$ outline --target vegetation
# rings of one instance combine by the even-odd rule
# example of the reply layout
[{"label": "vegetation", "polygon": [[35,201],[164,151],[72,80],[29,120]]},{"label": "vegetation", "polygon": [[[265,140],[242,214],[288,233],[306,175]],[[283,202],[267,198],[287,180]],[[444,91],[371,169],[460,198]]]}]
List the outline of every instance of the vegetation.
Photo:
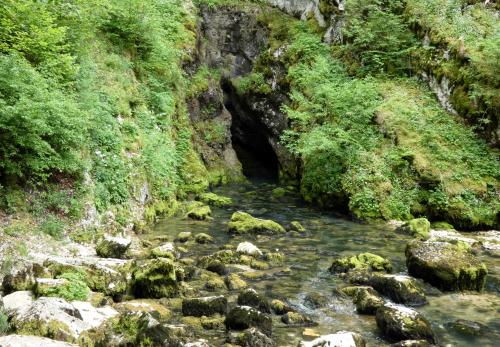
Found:
[{"label": "vegetation", "polygon": [[60,297],[65,299],[69,301],[73,301],[77,300],[82,301],[86,301],[90,293],[90,290],[86,283],[86,277],[85,273],[81,272],[64,272],[56,278],[66,280],[65,284],[48,288],[43,294],[45,296],[49,296]]}]

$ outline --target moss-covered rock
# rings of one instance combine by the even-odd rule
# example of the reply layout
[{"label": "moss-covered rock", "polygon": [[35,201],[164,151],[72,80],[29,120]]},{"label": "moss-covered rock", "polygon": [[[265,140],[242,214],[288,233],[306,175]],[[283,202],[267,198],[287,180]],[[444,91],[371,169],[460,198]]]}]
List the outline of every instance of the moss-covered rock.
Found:
[{"label": "moss-covered rock", "polygon": [[271,306],[267,298],[259,293],[253,289],[247,289],[239,294],[237,300],[238,305],[245,306],[249,306],[257,309],[262,312],[267,313],[271,313]]},{"label": "moss-covered rock", "polygon": [[315,309],[319,308],[324,307],[328,304],[328,299],[322,294],[317,292],[313,292],[307,294],[304,300],[305,301],[305,305],[311,308]]},{"label": "moss-covered rock", "polygon": [[135,300],[127,301],[115,304],[114,307],[119,313],[124,314],[130,313],[139,315],[143,313],[151,314],[150,315],[157,320],[167,320],[172,317],[172,312],[165,306],[155,300],[145,299],[139,299]]},{"label": "moss-covered rock", "polygon": [[132,242],[131,238],[120,237],[116,237],[106,234],[98,243],[96,247],[96,252],[100,257],[107,258],[124,258]]},{"label": "moss-covered rock", "polygon": [[225,281],[226,285],[229,290],[240,290],[245,289],[248,285],[239,275],[235,273],[231,273],[225,277]]},{"label": "moss-covered rock", "polygon": [[327,346],[352,347],[364,347],[367,345],[361,335],[351,332],[341,331],[334,334],[320,336],[312,341],[301,341],[297,347],[323,347]]},{"label": "moss-covered rock", "polygon": [[301,232],[305,232],[306,230],[302,225],[300,222],[296,221],[291,221],[289,229],[292,231]]},{"label": "moss-covered rock", "polygon": [[186,231],[179,233],[176,238],[176,241],[183,243],[184,243],[193,239],[193,235],[192,232]]},{"label": "moss-covered rock", "polygon": [[211,297],[191,298],[187,298],[183,300],[182,305],[182,311],[183,315],[188,316],[193,316],[197,317],[206,316],[211,316],[217,314],[225,315],[227,311],[227,299],[223,296],[213,296]]},{"label": "moss-covered rock", "polygon": [[236,264],[240,263],[240,254],[231,250],[222,250],[214,253],[210,255],[201,257],[198,261],[198,266],[202,268],[208,268],[209,265],[219,262],[221,264],[225,265],[232,264]]},{"label": "moss-covered rock", "polygon": [[483,263],[467,249],[459,246],[444,242],[423,242],[415,240],[409,243],[406,248],[406,262],[410,275],[421,278],[442,290],[450,291],[459,290],[474,290],[481,291],[484,285],[487,273],[486,265]]},{"label": "moss-covered rock", "polygon": [[168,242],[154,248],[151,250],[151,254],[153,257],[162,258],[169,258],[173,260],[176,258],[176,253],[174,244],[170,242]]},{"label": "moss-covered rock", "polygon": [[228,197],[221,196],[214,193],[208,192],[210,193],[205,193],[201,194],[198,196],[198,200],[206,204],[214,206],[221,207],[230,206],[232,203],[232,199]]},{"label": "moss-covered rock", "polygon": [[238,211],[232,215],[231,220],[228,224],[228,230],[230,233],[237,234],[255,233],[256,234],[267,233],[276,234],[285,233],[285,229],[279,224],[271,220],[268,220],[256,218],[245,212]]},{"label": "moss-covered rock", "polygon": [[378,309],[376,313],[376,321],[378,326],[384,334],[390,338],[397,340],[425,339],[431,343],[436,343],[435,335],[430,324],[421,314],[414,310],[403,306],[399,306],[391,304],[386,304]]},{"label": "moss-covered rock", "polygon": [[178,290],[177,278],[174,265],[171,259],[165,258],[158,258],[158,259],[146,261],[135,268],[132,275],[133,292],[136,297],[143,298],[154,298],[171,297],[177,294]]},{"label": "moss-covered rock", "polygon": [[273,198],[278,199],[284,197],[286,195],[287,191],[285,188],[281,187],[274,188],[271,192]]},{"label": "moss-covered rock", "polygon": [[200,233],[196,235],[195,236],[195,242],[199,243],[200,244],[205,244],[213,242],[213,237],[205,233]]},{"label": "moss-covered rock", "polygon": [[268,336],[272,336],[272,320],[270,315],[260,312],[260,311],[248,306],[236,306],[228,313],[226,317],[225,324],[228,329],[237,330],[244,330],[253,327],[257,328],[261,331]]},{"label": "moss-covered rock", "polygon": [[404,224],[400,229],[400,230],[409,234],[418,239],[422,240],[426,240],[430,238],[430,229],[431,225],[429,221],[425,218],[416,218],[418,219],[413,219]]},{"label": "moss-covered rock", "polygon": [[412,306],[420,306],[426,304],[427,301],[423,287],[417,280],[411,277],[402,275],[383,275],[375,274],[370,279],[368,283],[376,290],[380,293],[388,297],[394,302]]},{"label": "moss-covered rock", "polygon": [[334,260],[329,270],[333,273],[343,273],[348,272],[352,270],[364,270],[377,271],[392,272],[392,266],[389,260],[383,258],[383,257],[370,253],[363,253],[358,255],[354,256],[340,258]]},{"label": "moss-covered rock", "polygon": [[277,344],[269,337],[264,334],[255,328],[251,328],[246,330],[242,333],[237,335],[234,342],[236,345],[244,347],[273,347]]},{"label": "moss-covered rock", "polygon": [[360,287],[353,299],[353,302],[356,306],[357,312],[364,314],[374,314],[378,309],[384,305],[384,300],[373,288],[369,287]]},{"label": "moss-covered rock", "polygon": [[187,217],[191,219],[203,221],[206,220],[212,220],[211,216],[212,212],[209,206],[208,205],[204,205],[202,206],[196,206],[190,209],[187,213]]},{"label": "moss-covered rock", "polygon": [[316,324],[307,316],[301,313],[291,311],[286,313],[281,317],[281,321],[287,325],[294,326],[311,326]]},{"label": "moss-covered rock", "polygon": [[286,303],[278,299],[273,299],[271,302],[271,308],[274,313],[278,315],[282,315],[288,313],[286,312],[291,312],[295,310]]}]

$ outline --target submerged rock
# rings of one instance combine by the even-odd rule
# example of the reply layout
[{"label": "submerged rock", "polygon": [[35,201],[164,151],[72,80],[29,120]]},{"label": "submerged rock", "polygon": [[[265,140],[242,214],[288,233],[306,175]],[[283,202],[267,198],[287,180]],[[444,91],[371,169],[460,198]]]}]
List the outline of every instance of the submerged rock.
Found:
[{"label": "submerged rock", "polygon": [[383,257],[370,253],[363,253],[355,256],[346,257],[335,259],[332,264],[329,270],[333,273],[343,273],[348,272],[352,270],[362,270],[379,271],[392,272],[392,266],[389,260],[383,258]]},{"label": "submerged rock", "polygon": [[230,233],[237,234],[256,233],[254,234],[266,233],[277,234],[281,233],[285,233],[285,229],[279,224],[271,220],[268,220],[256,218],[245,212],[238,211],[232,214],[231,220],[228,224],[228,230]]},{"label": "submerged rock", "polygon": [[105,234],[103,238],[96,246],[96,254],[104,258],[121,258],[125,257],[126,253],[130,246],[132,242],[131,238],[120,237],[116,237],[109,235]]},{"label": "submerged rock", "polygon": [[262,256],[263,254],[261,250],[256,246],[253,244],[249,242],[242,242],[238,244],[237,249],[236,251],[239,253],[248,255],[253,256]]},{"label": "submerged rock", "polygon": [[431,343],[435,343],[436,341],[435,336],[430,324],[421,314],[414,310],[406,307],[392,304],[386,304],[377,310],[376,315],[376,321],[378,326],[384,334],[390,338],[397,340],[425,339]]},{"label": "submerged rock", "polygon": [[244,330],[253,327],[257,328],[261,331],[268,336],[272,336],[272,320],[270,315],[260,312],[260,311],[248,306],[236,306],[227,314],[225,324],[228,329],[239,330]]},{"label": "submerged rock", "polygon": [[171,297],[177,294],[178,291],[177,278],[174,265],[171,259],[165,258],[157,258],[159,259],[150,260],[143,263],[135,268],[132,277],[134,295],[139,298],[154,298]]},{"label": "submerged rock", "polygon": [[182,305],[182,311],[183,315],[188,316],[193,316],[197,317],[206,316],[211,316],[217,314],[225,315],[227,311],[227,299],[223,296],[211,296],[213,297],[191,298],[187,298],[183,300]]},{"label": "submerged rock", "polygon": [[313,309],[324,307],[328,304],[328,299],[323,295],[319,293],[313,292],[315,293],[311,293],[307,294],[304,300],[305,301],[305,305]]},{"label": "submerged rock", "polygon": [[184,231],[186,232],[181,232],[177,235],[176,240],[179,242],[184,243],[192,239],[193,237],[193,236],[192,232]]},{"label": "submerged rock", "polygon": [[300,222],[296,221],[292,221],[290,224],[290,228],[288,228],[292,231],[301,232],[305,232],[306,230],[302,225]]},{"label": "submerged rock", "polygon": [[419,282],[415,279],[409,276],[388,274],[382,275],[375,274],[370,279],[368,283],[376,290],[383,295],[387,296],[394,302],[412,306],[418,306],[425,305],[427,301],[424,290]]},{"label": "submerged rock", "polygon": [[402,231],[411,235],[416,238],[422,240],[426,240],[430,238],[430,229],[431,225],[429,221],[425,218],[416,218],[418,219],[413,219],[409,221],[399,228]]},{"label": "submerged rock", "polygon": [[480,336],[488,332],[488,327],[478,322],[463,319],[459,319],[454,322],[448,325],[456,331],[464,335],[475,336]]},{"label": "submerged rock", "polygon": [[205,233],[200,233],[195,236],[195,242],[199,243],[200,244],[205,244],[213,242],[213,237]]},{"label": "submerged rock", "polygon": [[486,266],[467,249],[459,246],[444,242],[431,242],[411,241],[406,248],[406,262],[409,273],[413,276],[421,278],[440,289],[448,291],[461,290],[474,290],[481,291],[484,285],[487,273]]},{"label": "submerged rock", "polygon": [[357,333],[341,331],[334,334],[327,335],[321,336],[316,339],[312,341],[301,341],[297,347],[341,347],[365,347],[366,344],[363,338]]},{"label": "submerged rock", "polygon": [[266,297],[258,293],[252,289],[247,289],[238,295],[237,301],[238,305],[245,306],[249,306],[257,309],[262,312],[267,313],[271,313],[271,305]]},{"label": "submerged rock", "polygon": [[0,339],[0,346],[3,347],[78,347],[78,345],[61,341],[58,341],[43,337],[37,336],[17,335],[1,336]]}]

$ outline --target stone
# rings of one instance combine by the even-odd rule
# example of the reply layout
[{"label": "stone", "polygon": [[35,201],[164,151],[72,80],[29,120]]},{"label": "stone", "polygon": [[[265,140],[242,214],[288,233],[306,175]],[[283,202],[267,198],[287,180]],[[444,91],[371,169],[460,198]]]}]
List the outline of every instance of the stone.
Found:
[{"label": "stone", "polygon": [[274,313],[278,315],[283,315],[289,312],[293,312],[295,310],[294,309],[284,302],[280,300],[276,299],[275,299],[271,301],[271,308]]},{"label": "stone", "polygon": [[238,211],[232,214],[231,220],[228,224],[228,229],[229,233],[236,234],[245,234],[249,233],[260,234],[264,233],[275,234],[279,234],[287,232],[281,225],[271,220],[268,220],[256,218],[245,212]]},{"label": "stone", "polygon": [[281,317],[282,322],[288,325],[295,326],[311,326],[316,324],[310,319],[310,318],[305,315],[301,313],[289,311]]},{"label": "stone", "polygon": [[206,282],[204,288],[208,291],[212,292],[221,291],[226,289],[226,287],[224,279],[219,276],[215,275],[214,275]]},{"label": "stone", "polygon": [[271,313],[271,305],[266,297],[258,293],[253,289],[247,289],[238,295],[237,301],[238,305],[245,306],[249,306],[255,308],[264,313]]},{"label": "stone", "polygon": [[306,229],[304,228],[300,222],[296,221],[292,221],[290,224],[290,228],[288,228],[292,231],[301,232],[301,233],[306,231]]},{"label": "stone", "polygon": [[431,343],[435,343],[436,339],[430,324],[421,314],[414,310],[407,307],[391,304],[386,304],[378,309],[376,313],[376,321],[379,328],[386,336],[395,340],[410,340],[414,339],[418,340],[423,339]]},{"label": "stone", "polygon": [[200,233],[195,236],[195,242],[199,243],[200,244],[205,244],[213,242],[213,237],[205,233]]},{"label": "stone", "polygon": [[152,249],[151,251],[151,255],[158,258],[169,258],[173,260],[174,260],[178,257],[177,256],[174,244],[170,242],[168,242]]},{"label": "stone", "polygon": [[420,278],[438,288],[445,291],[468,290],[472,290],[481,291],[484,285],[487,273],[486,265],[483,263],[467,249],[459,246],[444,242],[423,242],[415,240],[409,243],[406,248],[406,263],[408,268],[408,272],[413,276]]},{"label": "stone", "polygon": [[334,334],[326,335],[320,337],[312,341],[301,341],[298,346],[299,347],[356,347],[365,347],[366,345],[365,341],[359,334],[351,332],[341,331]]},{"label": "stone", "polygon": [[208,205],[205,205],[201,206],[196,206],[189,210],[187,214],[187,217],[194,220],[204,221],[213,219],[211,217],[211,215],[212,211]]},{"label": "stone", "polygon": [[319,308],[324,307],[328,304],[328,299],[323,295],[319,293],[315,292],[307,294],[304,300],[305,301],[305,305],[309,307],[310,308],[315,309]]},{"label": "stone", "polygon": [[124,258],[132,242],[131,238],[121,237],[116,237],[106,234],[99,242],[96,247],[96,252],[98,256],[105,258]]},{"label": "stone", "polygon": [[184,243],[192,239],[193,237],[193,236],[192,232],[184,231],[186,232],[181,232],[177,235],[176,240],[179,242]]},{"label": "stone", "polygon": [[247,284],[239,275],[235,273],[231,273],[225,277],[225,282],[228,289],[233,291],[236,290],[241,290],[246,288]]},{"label": "stone", "polygon": [[418,219],[413,219],[409,221],[402,225],[399,229],[400,230],[411,235],[415,238],[422,240],[426,240],[430,238],[430,229],[431,225],[429,221],[425,218],[416,218]]},{"label": "stone", "polygon": [[432,345],[426,340],[405,340],[391,345],[391,347],[431,347]]},{"label": "stone", "polygon": [[353,302],[356,306],[357,312],[363,314],[375,314],[378,308],[382,307],[384,304],[384,300],[373,288],[369,287],[363,287],[358,291],[354,297]]},{"label": "stone", "polygon": [[165,258],[157,258],[159,259],[149,260],[144,262],[135,268],[132,275],[132,285],[134,295],[139,298],[153,298],[172,297],[176,295],[178,291],[178,286],[176,273],[174,265],[171,259]]},{"label": "stone", "polygon": [[269,337],[264,334],[255,328],[251,328],[246,330],[242,333],[237,336],[236,341],[237,345],[244,347],[273,347],[277,344]]},{"label": "stone", "polygon": [[225,265],[230,264],[235,264],[240,263],[240,254],[237,253],[231,250],[222,250],[214,253],[210,255],[201,257],[198,262],[198,266],[202,268],[207,268],[209,264],[213,263],[217,261]]},{"label": "stone", "polygon": [[36,336],[18,335],[10,335],[6,336],[0,336],[0,347],[78,347],[78,345],[61,341],[58,341],[43,337]]},{"label": "stone", "polygon": [[227,314],[225,322],[227,329],[238,330],[244,330],[253,327],[257,328],[265,334],[270,337],[272,334],[272,319],[270,315],[260,312],[260,311],[248,306],[236,306]]},{"label": "stone", "polygon": [[249,242],[242,242],[238,244],[236,251],[239,253],[248,255],[256,257],[261,256],[263,255],[262,251],[256,246],[253,244]]},{"label": "stone", "polygon": [[278,199],[284,197],[286,195],[287,191],[285,188],[281,187],[277,187],[271,191],[272,197]]},{"label": "stone", "polygon": [[213,260],[206,265],[206,269],[219,275],[224,275],[228,272],[227,268],[225,264],[218,260]]},{"label": "stone", "polygon": [[416,279],[409,276],[385,274],[383,275],[375,274],[370,278],[369,283],[373,288],[383,295],[388,296],[393,302],[413,306],[421,306],[427,304],[427,299],[423,287]]},{"label": "stone", "polygon": [[187,298],[183,299],[182,306],[182,312],[184,316],[193,316],[197,317],[206,316],[211,316],[217,314],[225,315],[227,311],[228,304],[227,299],[223,296],[210,296],[212,297],[191,298]]},{"label": "stone", "polygon": [[37,264],[26,261],[20,260],[19,262],[15,262],[13,267],[9,271],[3,278],[2,283],[2,288],[5,294],[11,293],[17,291],[31,290],[35,284],[35,278],[38,277],[39,273],[43,271],[41,266]]},{"label": "stone", "polygon": [[386,272],[392,272],[392,266],[389,260],[387,260],[380,256],[370,253],[363,253],[354,256],[339,258],[334,260],[329,270],[333,273],[343,273],[348,272],[352,270],[364,270]]},{"label": "stone", "polygon": [[478,322],[463,319],[459,319],[448,325],[456,331],[463,335],[474,336],[479,336],[483,335],[489,331],[488,327]]},{"label": "stone", "polygon": [[232,199],[228,197],[221,196],[214,193],[205,193],[201,194],[198,196],[198,200],[206,204],[219,207],[223,207],[230,206],[232,203]]},{"label": "stone", "polygon": [[2,298],[3,304],[3,309],[10,315],[15,314],[21,311],[26,310],[31,306],[34,300],[33,292],[29,291],[18,291],[7,295]]},{"label": "stone", "polygon": [[154,300],[144,299],[137,299],[135,300],[127,301],[119,303],[114,305],[114,307],[118,312],[123,314],[130,313],[136,314],[147,313],[157,320],[165,320],[171,317],[172,313],[167,307],[161,304]]}]

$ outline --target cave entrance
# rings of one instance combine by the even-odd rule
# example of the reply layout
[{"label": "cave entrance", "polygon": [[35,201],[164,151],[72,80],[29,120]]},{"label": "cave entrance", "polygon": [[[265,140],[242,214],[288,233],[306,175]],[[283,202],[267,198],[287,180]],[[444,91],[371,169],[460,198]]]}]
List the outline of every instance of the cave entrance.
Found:
[{"label": "cave entrance", "polygon": [[278,159],[273,148],[269,142],[270,137],[264,124],[256,117],[243,100],[239,97],[230,81],[222,81],[222,87],[224,94],[224,103],[226,108],[232,116],[231,132],[232,138],[232,145],[242,166],[244,175],[249,178],[258,179],[263,179],[277,181],[279,176],[279,164]]}]

